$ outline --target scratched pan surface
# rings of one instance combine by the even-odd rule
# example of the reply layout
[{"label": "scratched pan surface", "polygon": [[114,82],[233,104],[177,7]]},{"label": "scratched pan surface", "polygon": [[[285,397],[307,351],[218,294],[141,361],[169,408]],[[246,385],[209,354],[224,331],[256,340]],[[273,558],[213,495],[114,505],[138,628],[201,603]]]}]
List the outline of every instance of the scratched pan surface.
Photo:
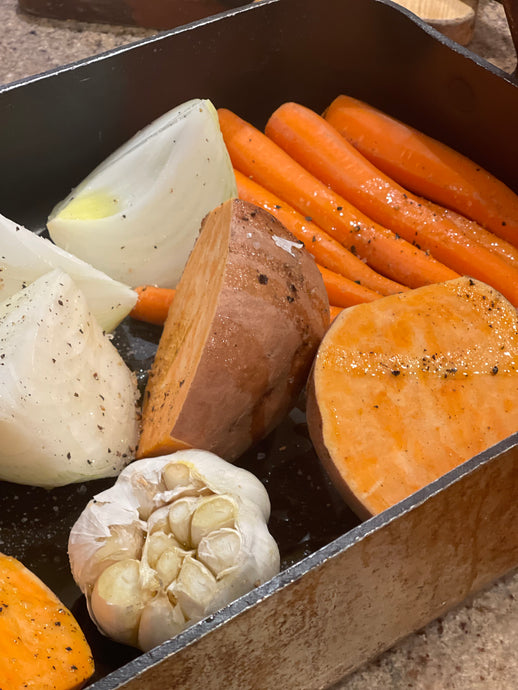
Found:
[{"label": "scratched pan surface", "polygon": [[[276,578],[153,651],[143,655],[102,638],[88,621],[83,600],[70,577],[66,552],[68,531],[90,496],[112,483],[112,479],[47,491],[0,482],[0,549],[20,558],[46,581],[78,617],[91,643],[98,667],[92,686],[98,690],[176,687],[235,688],[323,688],[518,564],[517,505],[518,448],[515,436],[477,457],[400,504],[363,524],[344,506],[322,472],[309,441],[303,412],[299,408],[270,436],[240,460],[264,481],[272,501],[271,530],[281,546],[282,571]],[[341,90],[373,103],[467,153],[518,191],[518,88],[511,78],[459,48],[392,3],[381,0],[270,0],[230,12],[0,90],[0,212],[40,233],[49,210],[106,155],[155,117],[188,98],[205,96],[262,126],[270,112],[284,100],[295,99],[321,111]],[[116,331],[116,343],[143,385],[157,342],[159,330],[127,321]]]}]

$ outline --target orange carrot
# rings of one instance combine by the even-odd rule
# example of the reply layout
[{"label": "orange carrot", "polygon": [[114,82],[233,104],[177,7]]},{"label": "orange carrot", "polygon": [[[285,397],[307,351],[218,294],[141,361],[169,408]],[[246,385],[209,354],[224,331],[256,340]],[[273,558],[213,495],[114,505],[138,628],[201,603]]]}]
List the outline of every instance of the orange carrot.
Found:
[{"label": "orange carrot", "polygon": [[362,258],[376,271],[404,285],[416,287],[457,277],[457,273],[364,215],[342,197],[318,180],[257,129],[227,109],[218,109],[221,130],[234,167],[266,188],[305,216],[311,216],[315,223],[338,241]]},{"label": "orange carrot", "polygon": [[407,191],[375,167],[361,154],[322,117],[306,107],[293,103],[284,103],[270,118],[266,127],[267,135],[310,172],[375,220],[428,251],[440,261],[459,273],[471,276],[491,285],[511,301],[513,305],[518,306],[518,269],[509,265],[503,258],[489,251],[482,245],[469,238],[447,219],[441,208],[434,212],[429,203],[423,204],[420,198]]},{"label": "orange carrot", "polygon": [[442,207],[424,198],[420,198],[422,204],[427,206],[431,209],[433,213],[439,213],[449,222],[455,225],[464,236],[469,240],[482,245],[488,250],[504,259],[505,261],[516,268],[518,268],[518,248],[495,234],[474,221],[455,211]]},{"label": "orange carrot", "polygon": [[322,275],[330,304],[336,306],[344,308],[358,304],[373,301],[382,297],[382,295],[363,286],[339,274],[320,265],[318,265],[320,271]]},{"label": "orange carrot", "polygon": [[367,158],[377,167],[409,190],[452,209],[476,221],[512,244],[518,245],[518,196],[509,187],[465,156],[444,144],[361,101],[341,94],[332,103],[325,112],[325,118]]},{"label": "orange carrot", "polygon": [[235,175],[239,197],[265,209],[280,220],[294,236],[302,242],[319,264],[354,281],[367,289],[373,290],[384,295],[394,294],[408,289],[408,288],[377,273],[370,268],[360,259],[349,251],[341,244],[311,221],[310,217],[304,217],[293,208],[263,187],[235,169]]},{"label": "orange carrot", "polygon": [[152,324],[159,325],[163,325],[166,319],[171,304],[174,298],[175,290],[170,288],[161,288],[150,285],[136,287],[135,290],[138,294],[138,299],[136,304],[130,314],[132,318]]},{"label": "orange carrot", "polygon": [[330,306],[330,323],[332,323],[343,310],[343,308],[331,305]]}]

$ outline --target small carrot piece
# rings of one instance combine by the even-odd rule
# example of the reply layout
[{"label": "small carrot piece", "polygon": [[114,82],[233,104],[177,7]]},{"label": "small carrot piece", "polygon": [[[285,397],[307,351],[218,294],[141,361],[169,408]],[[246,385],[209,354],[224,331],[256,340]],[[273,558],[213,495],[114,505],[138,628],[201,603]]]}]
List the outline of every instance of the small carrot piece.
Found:
[{"label": "small carrot piece", "polygon": [[518,195],[493,175],[459,152],[410,126],[355,98],[340,95],[333,101],[324,114],[325,118],[357,149],[378,168],[411,191],[454,210],[476,221],[510,243],[518,246]]},{"label": "small carrot piece", "polygon": [[150,285],[136,287],[135,290],[138,294],[138,299],[133,309],[130,313],[131,318],[155,325],[163,325],[166,319],[175,294],[175,289],[157,287]]},{"label": "small carrot piece", "polygon": [[234,169],[239,197],[265,209],[280,220],[285,226],[297,239],[301,241],[319,264],[371,290],[384,295],[393,294],[407,290],[408,288],[377,273],[327,233],[320,228],[308,217],[304,217],[291,206],[245,175]]},{"label": "small carrot piece", "polygon": [[501,257],[491,252],[481,244],[469,238],[447,219],[441,206],[436,213],[430,205],[403,188],[375,167],[361,154],[328,122],[314,111],[295,103],[285,103],[272,114],[266,126],[266,134],[311,173],[375,220],[428,251],[440,261],[459,273],[476,278],[492,286],[509,299],[514,306],[518,306],[518,269],[510,265]]},{"label": "small carrot piece", "polygon": [[330,306],[330,323],[332,323],[343,310],[343,308],[331,305]]},{"label": "small carrot piece", "polygon": [[359,284],[319,264],[318,266],[323,278],[330,305],[336,306],[344,308],[358,304],[373,301],[382,297],[382,295]]},{"label": "small carrot piece", "polygon": [[342,197],[317,179],[259,130],[229,110],[219,108],[218,113],[223,137],[234,167],[246,176],[250,177],[296,209],[302,215],[311,217],[315,223],[338,241],[362,258],[376,271],[411,288],[459,277],[457,273],[387,229],[376,223],[359,211]]}]

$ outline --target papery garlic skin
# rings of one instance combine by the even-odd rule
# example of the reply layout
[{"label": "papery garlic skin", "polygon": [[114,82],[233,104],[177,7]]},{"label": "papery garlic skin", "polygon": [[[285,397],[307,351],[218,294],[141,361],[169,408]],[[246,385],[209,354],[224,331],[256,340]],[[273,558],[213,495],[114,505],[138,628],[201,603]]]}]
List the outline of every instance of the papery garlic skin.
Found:
[{"label": "papery garlic skin", "polygon": [[18,483],[51,488],[85,480],[114,476],[133,459],[138,436],[137,400],[138,393],[136,380],[89,310],[85,297],[69,276],[56,268],[0,304],[0,479]]},{"label": "papery garlic skin", "polygon": [[[136,461],[123,470],[114,485],[91,500],[71,530],[69,541],[69,557],[73,577],[86,597],[90,614],[102,633],[120,642],[132,645],[146,651],[177,634],[186,627],[214,612],[274,576],[280,569],[279,549],[267,526],[270,510],[270,501],[265,488],[255,476],[207,451],[183,450],[167,456]],[[121,550],[120,532],[134,535],[131,548]],[[124,577],[124,587],[117,588],[118,577]]]},{"label": "papery garlic skin", "polygon": [[85,178],[50,214],[47,225],[51,237],[55,243],[118,280],[133,287],[146,284],[175,288],[200,230],[201,222],[207,213],[224,201],[238,194],[231,162],[223,140],[216,111],[210,100],[193,99],[166,113],[139,132],[110,156]]},{"label": "papery garlic skin", "polygon": [[15,223],[4,216],[0,215],[0,301],[3,301],[38,278],[54,269],[58,268],[68,273],[85,295],[90,310],[94,315],[103,330],[110,332],[127,316],[137,301],[137,293],[126,285],[114,280],[104,273],[60,248],[47,239],[37,235],[21,225]]}]

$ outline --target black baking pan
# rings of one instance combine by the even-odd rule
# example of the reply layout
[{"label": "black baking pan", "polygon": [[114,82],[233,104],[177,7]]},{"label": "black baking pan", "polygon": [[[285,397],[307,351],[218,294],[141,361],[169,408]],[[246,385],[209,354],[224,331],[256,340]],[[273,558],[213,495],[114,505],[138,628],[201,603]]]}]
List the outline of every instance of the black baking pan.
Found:
[{"label": "black baking pan", "polygon": [[[264,482],[272,500],[271,529],[281,548],[282,568],[279,576],[145,655],[102,638],[88,621],[84,602],[70,576],[66,552],[67,531],[89,498],[112,480],[79,484],[52,492],[0,482],[1,550],[16,556],[43,578],[80,620],[94,651],[98,670],[91,686],[97,690],[185,688],[324,688],[518,565],[517,501],[518,435],[508,438],[387,511],[362,523],[344,506],[323,474],[309,440],[303,412],[297,408],[273,434],[239,460],[239,464],[252,469]],[[174,106],[193,97],[210,98],[217,107],[228,107],[262,128],[270,112],[285,100],[297,100],[321,112],[340,91],[364,99],[466,153],[518,191],[518,88],[513,78],[461,48],[389,0],[266,0],[190,24],[141,42],[0,89],[0,212],[40,233],[53,206],[98,163],[145,124]],[[159,331],[127,320],[118,328],[114,340],[143,383],[156,346]]]}]

